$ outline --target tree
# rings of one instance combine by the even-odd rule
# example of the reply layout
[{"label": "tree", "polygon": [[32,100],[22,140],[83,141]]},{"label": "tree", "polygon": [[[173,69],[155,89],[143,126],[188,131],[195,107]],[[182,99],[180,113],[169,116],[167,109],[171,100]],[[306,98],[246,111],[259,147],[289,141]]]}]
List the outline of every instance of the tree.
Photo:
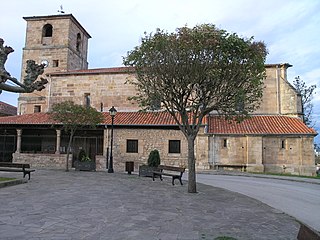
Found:
[{"label": "tree", "polygon": [[301,79],[300,80],[300,76],[297,76],[293,82],[293,84],[297,91],[301,96],[301,105],[303,117],[303,122],[310,127],[314,126],[313,125],[312,121],[313,103],[312,105],[313,94],[315,93],[316,85],[312,85],[308,87],[305,82]]},{"label": "tree", "polygon": [[89,127],[93,128],[104,120],[104,117],[102,113],[93,108],[75,104],[71,101],[67,101],[55,104],[54,104],[50,113],[52,119],[58,122],[63,124],[63,127],[65,131],[70,133],[69,141],[67,149],[66,166],[66,171],[69,171],[69,155],[73,138],[76,131],[83,128]]},{"label": "tree", "polygon": [[159,29],[153,34],[145,33],[140,46],[136,47],[124,57],[124,64],[135,68],[136,79],[127,81],[137,87],[137,95],[130,98],[137,101],[143,110],[164,109],[170,113],[185,136],[188,143],[188,192],[195,193],[196,189],[195,159],[194,152],[194,142],[204,117],[211,112],[215,111],[220,114],[239,121],[247,117],[249,113],[256,109],[259,105],[263,90],[263,80],[265,76],[264,64],[267,53],[266,48],[263,42],[254,42],[253,38],[247,39],[240,38],[235,32],[231,34],[210,24],[205,24],[191,28],[185,27],[179,28],[171,34]]},{"label": "tree", "polygon": [[[45,88],[44,85],[48,82],[47,79],[40,77],[40,80],[37,81],[39,75],[43,74],[44,70],[44,64],[37,64],[32,60],[27,60],[27,65],[25,70],[26,74],[23,80],[23,82],[19,82],[15,77],[11,77],[10,73],[6,71],[5,66],[4,66],[9,54],[15,51],[9,46],[4,46],[4,40],[0,37],[0,95],[2,90],[19,93],[30,93],[36,90],[40,91]],[[16,85],[8,84],[6,82],[7,80]]]}]

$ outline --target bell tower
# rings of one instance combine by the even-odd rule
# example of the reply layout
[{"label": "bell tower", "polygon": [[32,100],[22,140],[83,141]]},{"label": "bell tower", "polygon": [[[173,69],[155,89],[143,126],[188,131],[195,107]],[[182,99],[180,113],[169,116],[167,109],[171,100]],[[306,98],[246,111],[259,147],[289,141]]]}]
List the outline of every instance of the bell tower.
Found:
[{"label": "bell tower", "polygon": [[44,74],[47,74],[48,82],[45,89],[39,92],[29,93],[21,93],[18,100],[18,113],[22,114],[47,111],[47,104],[51,81],[50,80],[50,73],[55,72],[64,72],[74,70],[82,70],[88,68],[87,56],[88,48],[88,39],[91,37],[85,29],[81,25],[72,14],[60,14],[58,15],[23,17],[23,19],[27,22],[25,46],[23,50],[21,78],[22,80],[25,74],[26,61],[30,59],[35,61],[39,64],[41,63],[46,65]]}]

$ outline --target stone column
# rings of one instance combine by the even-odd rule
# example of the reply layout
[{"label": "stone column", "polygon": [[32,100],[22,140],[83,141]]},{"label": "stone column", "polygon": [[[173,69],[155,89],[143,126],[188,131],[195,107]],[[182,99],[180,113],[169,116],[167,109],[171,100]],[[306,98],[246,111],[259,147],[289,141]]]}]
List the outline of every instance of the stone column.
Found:
[{"label": "stone column", "polygon": [[61,137],[61,130],[57,129],[56,132],[56,150],[55,154],[60,154]]},{"label": "stone column", "polygon": [[22,129],[17,129],[17,146],[16,153],[20,153],[21,151],[21,141]]}]

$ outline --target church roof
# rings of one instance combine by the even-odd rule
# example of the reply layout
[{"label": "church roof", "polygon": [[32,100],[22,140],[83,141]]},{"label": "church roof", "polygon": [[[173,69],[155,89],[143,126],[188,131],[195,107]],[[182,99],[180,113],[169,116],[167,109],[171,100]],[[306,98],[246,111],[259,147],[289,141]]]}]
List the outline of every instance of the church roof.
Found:
[{"label": "church roof", "polygon": [[237,134],[241,135],[246,134],[251,134],[264,135],[266,134],[271,135],[302,134],[315,135],[317,134],[315,130],[307,126],[298,118],[276,115],[271,116],[254,116],[239,123],[235,121],[228,121],[221,117],[217,116],[209,116],[208,125],[208,133],[217,134]]},{"label": "church roof", "polygon": [[17,115],[17,107],[15,107],[11,105],[4,102],[0,101],[0,116],[6,116],[13,115]]},{"label": "church roof", "polygon": [[117,74],[132,73],[134,72],[134,68],[132,67],[113,67],[111,68],[104,68],[88,69],[74,70],[57,72],[47,73],[47,75],[53,76],[57,76],[76,75],[80,75],[99,74]]},{"label": "church roof", "polygon": [[[223,117],[209,115],[205,120],[203,124],[208,126],[207,133],[219,135],[247,135],[296,135],[315,135],[318,133],[313,129],[308,127],[298,118],[283,116],[254,116],[239,123],[232,121],[225,120]],[[157,126],[177,126],[174,120],[169,113],[163,112],[118,112],[114,120],[114,124],[118,126],[150,126],[148,127]],[[33,114],[28,114],[16,116],[12,116],[0,117],[0,125],[50,125],[59,124],[58,122],[54,122],[47,113],[35,113]],[[111,125],[111,118],[108,112],[104,112],[105,120],[101,125]]]}]

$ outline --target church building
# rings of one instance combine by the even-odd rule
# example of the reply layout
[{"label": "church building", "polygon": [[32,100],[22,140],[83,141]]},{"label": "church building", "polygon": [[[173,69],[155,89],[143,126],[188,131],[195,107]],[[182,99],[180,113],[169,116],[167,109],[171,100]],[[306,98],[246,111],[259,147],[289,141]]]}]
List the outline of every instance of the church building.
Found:
[{"label": "church building", "polygon": [[[187,141],[169,114],[164,112],[139,112],[138,104],[127,99],[136,94],[134,85],[126,84],[126,80],[135,78],[134,69],[126,67],[89,69],[87,60],[88,50],[88,41],[91,37],[72,14],[24,17],[27,24],[25,46],[23,50],[21,79],[23,79],[26,61],[30,59],[46,65],[44,76],[48,81],[43,91],[19,94],[17,116],[0,117],[0,138],[3,145],[8,145],[2,161],[27,162],[33,167],[40,168],[65,169],[66,149],[69,137],[62,129],[61,124],[53,122],[47,114],[55,103],[71,100],[75,103],[93,107],[104,114],[106,120],[93,129],[86,129],[77,132],[73,142],[70,166],[74,165],[80,150],[84,149],[95,163],[97,172],[107,170],[110,147],[111,119],[108,110],[113,106],[118,110],[114,120],[113,162],[115,171],[124,171],[125,162],[134,161],[135,172],[141,164],[146,164],[149,153],[154,149],[159,149],[162,164],[187,167]],[[313,141],[317,133],[302,122],[301,97],[287,79],[287,71],[291,64],[265,64],[267,78],[264,82],[264,91],[261,106],[250,118],[240,123],[231,123],[214,114],[208,115],[204,121],[195,142],[196,170],[231,169],[255,172],[266,172],[289,173],[297,175],[315,175],[315,167]]]}]

